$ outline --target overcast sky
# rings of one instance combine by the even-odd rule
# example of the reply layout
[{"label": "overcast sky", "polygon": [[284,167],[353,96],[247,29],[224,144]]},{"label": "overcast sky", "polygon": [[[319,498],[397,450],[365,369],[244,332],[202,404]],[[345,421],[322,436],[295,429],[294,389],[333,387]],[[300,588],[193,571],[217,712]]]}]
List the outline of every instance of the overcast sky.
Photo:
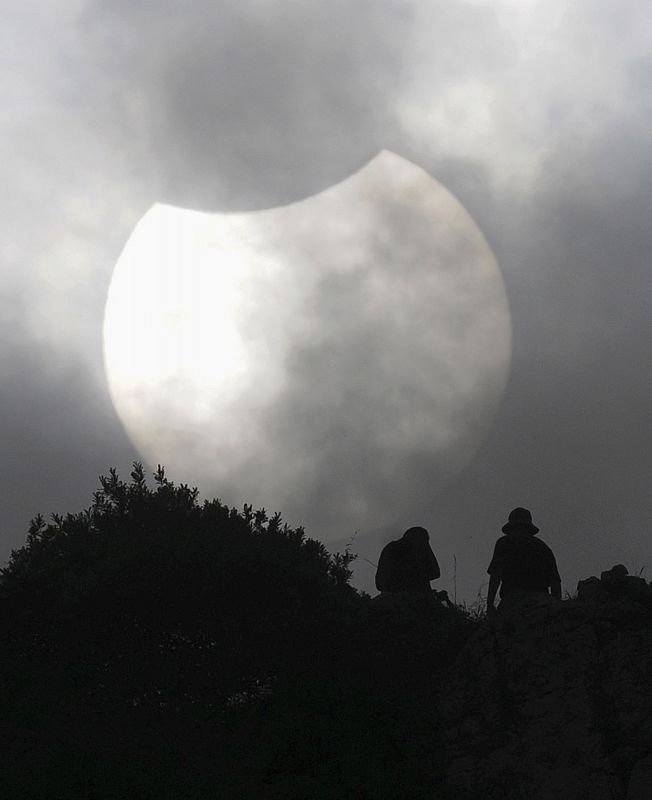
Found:
[{"label": "overcast sky", "polygon": [[345,178],[386,147],[425,169],[459,199],[486,236],[501,268],[512,314],[513,352],[508,384],[494,421],[473,461],[402,524],[357,537],[352,548],[360,553],[357,582],[370,589],[379,547],[413,523],[427,526],[443,570],[441,585],[453,593],[453,565],[456,560],[457,595],[471,600],[482,586],[495,539],[512,506],[527,505],[557,557],[565,589],[619,562],[652,578],[652,546],[647,526],[652,515],[652,436],[648,419],[652,396],[649,258],[652,252],[652,19],[644,0],[405,2],[386,0],[167,2],[148,0],[27,0],[2,3],[2,222],[0,277],[0,442],[2,446],[1,559],[24,542],[28,521],[37,513],[76,511],[89,505],[98,476],[114,464],[125,476],[138,453],[124,431],[109,398],[102,357],[102,320],[112,269],[133,228],[155,201],[212,212],[268,208],[302,199]]}]

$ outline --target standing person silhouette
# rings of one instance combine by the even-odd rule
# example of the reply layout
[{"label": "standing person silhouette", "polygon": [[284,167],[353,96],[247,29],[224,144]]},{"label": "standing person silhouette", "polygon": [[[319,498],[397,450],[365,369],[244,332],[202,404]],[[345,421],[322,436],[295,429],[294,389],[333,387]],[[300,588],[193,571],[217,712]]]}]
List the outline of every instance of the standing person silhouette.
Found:
[{"label": "standing person silhouette", "polygon": [[415,593],[427,593],[431,592],[430,581],[440,577],[440,568],[430,545],[428,531],[422,527],[410,527],[399,540],[390,542],[382,549],[375,578],[376,588],[382,593],[410,592]]},{"label": "standing person silhouette", "polygon": [[492,615],[496,610],[494,604],[496,594],[500,586],[501,607],[529,597],[551,594],[555,598],[561,599],[561,581],[553,552],[544,542],[534,536],[540,531],[533,523],[530,511],[518,506],[510,512],[508,521],[502,528],[504,535],[496,542],[492,559],[487,571],[490,577],[487,601],[487,614]]}]

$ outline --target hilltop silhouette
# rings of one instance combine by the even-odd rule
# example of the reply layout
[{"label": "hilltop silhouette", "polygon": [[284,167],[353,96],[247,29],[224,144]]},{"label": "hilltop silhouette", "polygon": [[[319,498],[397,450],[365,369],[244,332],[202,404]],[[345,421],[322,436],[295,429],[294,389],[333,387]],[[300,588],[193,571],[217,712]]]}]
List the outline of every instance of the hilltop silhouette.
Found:
[{"label": "hilltop silhouette", "polygon": [[580,584],[576,598],[514,607],[486,619],[481,609],[465,609],[441,602],[443,593],[394,591],[381,603],[350,587],[352,553],[329,554],[323,545],[262,510],[228,508],[218,500],[198,502],[196,490],[170,482],[160,468],[151,489],[137,463],[127,484],[111,470],[85,512],[32,521],[25,546],[13,553],[0,578],[1,687],[3,711],[1,793],[8,798],[296,798],[460,798],[565,798],[595,797],[643,800],[652,781],[652,589],[620,565]]}]

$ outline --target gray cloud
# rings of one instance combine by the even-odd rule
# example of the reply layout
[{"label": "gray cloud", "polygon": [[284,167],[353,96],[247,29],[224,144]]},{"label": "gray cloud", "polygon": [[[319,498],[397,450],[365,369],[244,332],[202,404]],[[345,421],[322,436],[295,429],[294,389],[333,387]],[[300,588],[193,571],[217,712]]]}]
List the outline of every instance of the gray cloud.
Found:
[{"label": "gray cloud", "polygon": [[[647,542],[650,378],[649,349],[650,256],[649,201],[652,185],[649,139],[652,36],[643,2],[454,3],[207,4],[70,2],[51,8],[25,1],[7,13],[5,27],[11,60],[5,74],[3,193],[0,204],[4,224],[0,285],[3,346],[0,434],[6,452],[5,549],[17,543],[16,525],[39,510],[76,508],[88,502],[92,475],[113,463],[128,464],[134,453],[110,410],[102,375],[100,322],[111,269],[133,225],[155,199],[193,207],[232,210],[269,206],[303,197],[344,177],[385,146],[422,165],[458,196],[485,232],[503,269],[513,314],[514,358],[510,383],[495,426],[474,462],[407,525],[424,521],[431,529],[450,588],[453,552],[458,556],[458,585],[470,597],[480,583],[497,529],[512,505],[530,504],[546,538],[557,550],[566,584],[619,560],[635,568],[652,561]],[[371,561],[379,543],[401,530],[387,529],[358,544]],[[296,356],[309,369],[309,351]]]},{"label": "gray cloud", "polygon": [[[107,473],[109,466],[116,465],[124,475],[138,455],[128,440],[111,407],[104,384],[97,384],[93,376],[76,358],[58,354],[56,361],[34,347],[27,336],[22,347],[5,345],[0,363],[0,385],[2,389],[0,482],[2,486],[2,553],[6,558],[11,548],[23,546],[30,518],[41,512],[46,518],[53,512],[65,514],[90,506],[93,491],[98,488],[98,475]],[[0,332],[4,342],[8,341],[8,329],[0,324]]]},{"label": "gray cloud", "polygon": [[[620,561],[631,569],[652,568],[648,526],[652,505],[647,485],[652,451],[652,435],[645,410],[652,396],[649,348],[650,333],[648,272],[652,253],[652,235],[648,227],[651,159],[640,129],[625,130],[611,121],[582,143],[566,142],[546,159],[540,181],[526,202],[486,212],[485,223],[507,276],[514,327],[514,349],[511,379],[497,423],[475,462],[451,486],[437,497],[425,518],[442,549],[442,561],[448,564],[448,586],[452,589],[453,554],[458,558],[458,589],[471,598],[485,579],[477,557],[483,551],[485,567],[500,526],[511,506],[531,506],[544,537],[557,551],[566,588],[572,589],[578,580]],[[363,564],[360,571],[369,586],[372,570]],[[396,530],[382,534],[380,540],[396,534]]]},{"label": "gray cloud", "polygon": [[143,161],[150,170],[159,200],[189,207],[225,210],[271,207],[307,196],[347,176],[380,150],[395,126],[392,108],[404,76],[406,35],[411,21],[410,7],[393,1],[349,3],[339,0],[327,4],[244,2],[194,4],[192,14],[185,7],[144,1],[126,5],[97,1],[86,14],[86,25],[99,49],[99,66],[108,71],[120,93],[119,105]]},{"label": "gray cloud", "polygon": [[[270,211],[233,215],[199,215],[163,207],[155,208],[135,233],[118,267],[111,294],[107,330],[109,376],[116,406],[129,430],[152,462],[174,463],[204,489],[244,499],[254,491],[262,501],[304,520],[325,539],[353,524],[365,529],[384,516],[385,497],[393,495],[393,514],[424,500],[423,481],[437,488],[468,459],[484,434],[502,390],[510,349],[509,317],[500,273],[482,236],[457,201],[422,170],[386,151],[349,180],[308,200]],[[145,257],[159,231],[165,230],[171,256]],[[156,293],[146,303],[136,287],[158,281]],[[224,342],[231,342],[237,359],[225,358]]]}]

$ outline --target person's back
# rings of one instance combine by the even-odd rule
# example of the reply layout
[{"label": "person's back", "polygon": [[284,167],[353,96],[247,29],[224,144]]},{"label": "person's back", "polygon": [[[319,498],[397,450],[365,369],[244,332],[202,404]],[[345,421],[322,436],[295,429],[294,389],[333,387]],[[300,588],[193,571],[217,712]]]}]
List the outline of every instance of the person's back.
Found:
[{"label": "person's back", "polygon": [[487,613],[493,613],[496,591],[500,588],[501,605],[504,600],[511,600],[518,597],[550,594],[557,598],[561,598],[561,582],[553,552],[544,542],[534,537],[539,529],[533,524],[530,512],[526,509],[518,507],[511,512],[507,523],[502,529],[504,535],[496,542],[492,559],[488,571],[490,578],[487,600]]},{"label": "person's back", "polygon": [[550,578],[556,568],[554,556],[550,548],[542,541],[527,533],[514,533],[502,536],[496,543],[494,558],[502,563],[502,583],[500,593],[502,598],[514,591],[524,591],[548,593]]},{"label": "person's back", "polygon": [[389,542],[383,549],[380,556],[375,582],[379,592],[430,592],[430,581],[440,577],[440,572],[438,563],[429,543],[429,534],[425,528],[415,527],[407,530],[400,540]]}]

